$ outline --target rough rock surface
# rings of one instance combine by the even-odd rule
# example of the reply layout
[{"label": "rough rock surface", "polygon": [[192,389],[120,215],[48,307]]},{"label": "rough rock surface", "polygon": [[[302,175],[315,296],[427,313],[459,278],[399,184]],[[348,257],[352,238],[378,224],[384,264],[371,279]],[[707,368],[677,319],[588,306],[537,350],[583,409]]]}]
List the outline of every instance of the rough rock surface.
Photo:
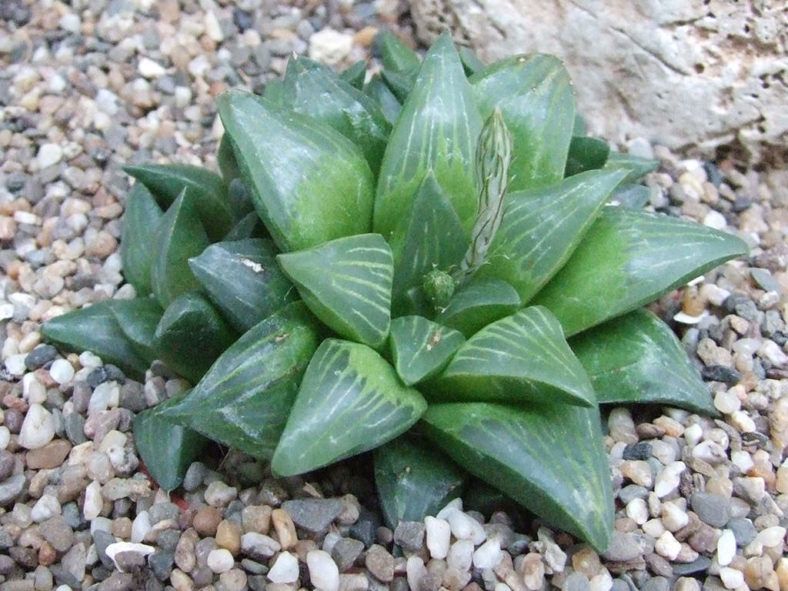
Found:
[{"label": "rough rock surface", "polygon": [[708,156],[719,146],[731,144],[745,149],[742,155],[754,161],[766,158],[784,161],[788,148],[788,119],[785,108],[788,101],[788,13],[782,0],[735,2],[727,0],[609,0],[413,0],[410,5],[420,39],[430,42],[448,25],[460,42],[469,43],[489,62],[514,52],[548,52],[563,58],[575,84],[579,106],[594,133],[619,142],[640,135],[672,148],[694,148]]}]

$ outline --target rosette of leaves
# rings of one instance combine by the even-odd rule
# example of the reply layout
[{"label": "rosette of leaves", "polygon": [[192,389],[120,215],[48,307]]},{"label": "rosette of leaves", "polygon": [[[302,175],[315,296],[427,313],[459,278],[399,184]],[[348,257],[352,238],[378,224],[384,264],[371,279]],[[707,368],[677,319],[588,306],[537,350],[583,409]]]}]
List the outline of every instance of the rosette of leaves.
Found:
[{"label": "rosette of leaves", "polygon": [[52,319],[43,328],[46,338],[68,348],[91,350],[138,379],[157,358],[195,385],[191,389],[138,415],[134,429],[138,447],[151,474],[168,490],[175,487],[207,438],[269,462],[274,475],[298,475],[372,449],[377,485],[386,521],[420,518],[460,493],[470,473],[553,524],[604,550],[610,538],[614,508],[599,412],[601,403],[660,403],[713,414],[710,396],[669,327],[641,306],[748,249],[737,237],[683,220],[647,212],[641,207],[648,190],[636,181],[656,164],[610,151],[606,143],[582,134],[568,74],[558,60],[546,55],[519,55],[485,67],[443,35],[422,58],[386,33],[379,38],[384,68],[366,82],[363,63],[338,74],[306,58],[293,58],[282,81],[270,83],[263,97],[235,90],[218,97],[218,111],[225,129],[218,156],[221,174],[178,164],[128,167],[136,182],[127,199],[122,249],[125,277],[137,289],[134,301],[111,300]]}]

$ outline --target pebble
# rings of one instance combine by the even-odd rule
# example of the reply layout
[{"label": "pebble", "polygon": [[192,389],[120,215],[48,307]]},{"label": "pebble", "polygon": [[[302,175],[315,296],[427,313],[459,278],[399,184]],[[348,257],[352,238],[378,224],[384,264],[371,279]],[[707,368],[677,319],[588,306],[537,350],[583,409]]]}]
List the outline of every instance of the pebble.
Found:
[{"label": "pebble", "polygon": [[31,450],[43,447],[52,440],[55,434],[55,423],[51,413],[44,408],[41,404],[31,404],[26,414],[19,433],[18,442],[21,446]]},{"label": "pebble", "polygon": [[338,591],[340,587],[340,582],[339,571],[336,564],[329,554],[322,550],[314,550],[307,553],[306,558],[311,583],[318,591]]},{"label": "pebble", "polygon": [[300,499],[286,501],[282,504],[282,508],[289,514],[293,522],[296,526],[314,534],[327,530],[329,526],[339,515],[343,510],[343,505],[340,499]]},{"label": "pebble", "polygon": [[690,501],[692,508],[701,520],[713,527],[725,527],[731,516],[729,499],[719,495],[702,492],[695,492],[690,496]]},{"label": "pebble", "polygon": [[288,512],[283,509],[274,509],[271,515],[272,522],[280,544],[283,549],[289,549],[294,547],[298,540],[294,524]]},{"label": "pebble", "polygon": [[216,535],[217,528],[222,519],[221,513],[215,506],[204,506],[199,509],[194,516],[192,523],[197,533],[203,536],[212,536]]},{"label": "pebble", "polygon": [[227,549],[221,548],[217,548],[208,553],[206,565],[215,573],[223,573],[229,571],[234,565],[234,559],[231,553]]},{"label": "pebble", "polygon": [[63,150],[58,144],[52,143],[46,143],[41,145],[36,156],[36,162],[40,170],[50,167],[60,162],[63,157]]},{"label": "pebble", "polygon": [[384,547],[374,544],[368,549],[365,560],[365,565],[369,571],[379,580],[385,583],[391,582],[394,577],[394,558]]},{"label": "pebble", "polygon": [[479,569],[493,568],[501,561],[501,552],[500,541],[496,538],[490,538],[482,544],[474,551],[472,560],[475,567]]},{"label": "pebble", "polygon": [[353,39],[352,35],[345,34],[330,28],[325,28],[313,34],[309,41],[309,57],[314,60],[331,65],[337,64],[344,60],[349,54],[353,46]]},{"label": "pebble", "polygon": [[72,445],[67,441],[60,439],[55,439],[39,448],[30,450],[25,456],[26,464],[29,469],[53,469],[61,466],[63,462],[69,454],[72,449]]},{"label": "pebble", "polygon": [[655,494],[660,498],[664,498],[677,489],[680,482],[680,475],[686,469],[686,465],[680,461],[676,461],[667,465],[657,476],[655,480],[654,489]]},{"label": "pebble", "polygon": [[638,542],[634,535],[629,533],[623,533],[616,530],[612,534],[610,543],[607,549],[601,556],[605,559],[616,562],[625,562],[636,559],[642,555],[642,551]]},{"label": "pebble", "polygon": [[671,532],[665,531],[656,541],[654,547],[656,552],[660,555],[669,560],[675,560],[681,550],[681,543],[677,541]]},{"label": "pebble", "polygon": [[436,518],[431,516],[427,516],[424,521],[426,534],[426,545],[433,559],[445,559],[448,553],[450,545],[451,533],[451,528],[449,524],[446,520]]},{"label": "pebble", "polygon": [[56,359],[50,367],[49,372],[53,380],[60,385],[68,384],[73,379],[75,372],[71,363],[64,359]]},{"label": "pebble", "polygon": [[282,547],[280,543],[267,535],[254,532],[249,532],[241,535],[241,550],[244,554],[256,559],[266,560],[278,552]]},{"label": "pebble", "polygon": [[731,529],[725,529],[722,532],[717,542],[717,562],[722,566],[726,566],[730,564],[736,552],[737,545],[734,533]]},{"label": "pebble", "polygon": [[731,567],[720,567],[719,575],[726,589],[738,589],[744,585],[744,576],[742,571]]},{"label": "pebble", "polygon": [[273,583],[295,583],[299,577],[299,572],[298,559],[294,555],[287,551],[283,551],[278,556],[267,575],[267,578]]}]

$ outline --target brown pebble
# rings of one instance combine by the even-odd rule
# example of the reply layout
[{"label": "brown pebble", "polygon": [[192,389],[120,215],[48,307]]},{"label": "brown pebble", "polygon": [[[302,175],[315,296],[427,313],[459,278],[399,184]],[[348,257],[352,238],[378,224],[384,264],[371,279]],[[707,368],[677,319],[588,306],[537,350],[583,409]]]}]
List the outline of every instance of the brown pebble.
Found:
[{"label": "brown pebble", "polygon": [[38,561],[40,565],[47,566],[54,564],[57,558],[57,552],[48,541],[44,541],[39,548],[38,555]]},{"label": "brown pebble", "polygon": [[591,548],[585,545],[583,548],[573,554],[571,559],[574,570],[586,575],[589,579],[598,574],[601,568],[601,562],[598,554]]},{"label": "brown pebble", "polygon": [[114,518],[111,528],[112,534],[117,537],[125,540],[130,537],[132,528],[132,522],[130,518],[126,517],[120,517],[115,519]]},{"label": "brown pebble", "polygon": [[689,537],[688,542],[690,547],[697,552],[702,553],[711,553],[715,551],[718,537],[719,537],[717,531],[713,528],[703,523],[700,523],[698,529]]},{"label": "brown pebble", "polygon": [[266,534],[270,531],[271,515],[272,511],[271,507],[264,505],[251,505],[246,507],[242,511],[242,521],[244,532],[252,532]]},{"label": "brown pebble", "polygon": [[241,544],[241,526],[237,523],[226,520],[222,520],[218,525],[216,529],[216,542],[218,547],[227,549],[234,557],[239,553]]},{"label": "brown pebble", "polygon": [[68,455],[72,447],[68,441],[61,439],[55,439],[40,448],[28,451],[26,455],[26,464],[29,469],[52,469],[61,466],[63,462]]},{"label": "brown pebble", "polygon": [[217,508],[210,506],[204,506],[199,509],[195,515],[193,521],[193,528],[202,536],[207,537],[211,537],[215,535],[217,530],[218,525],[222,519],[221,513]]},{"label": "brown pebble", "polygon": [[761,556],[750,558],[747,562],[744,571],[745,580],[750,589],[758,589],[766,587],[770,583],[777,583],[777,588],[770,591],[779,591],[779,583],[771,561],[768,557]]},{"label": "brown pebble", "polygon": [[371,26],[367,26],[358,31],[354,36],[354,43],[362,47],[369,47],[372,43],[375,36],[378,32],[377,28]]},{"label": "brown pebble", "polygon": [[648,567],[655,575],[667,577],[669,578],[673,576],[673,569],[669,562],[664,558],[655,553],[645,556],[645,561]]},{"label": "brown pebble", "polygon": [[365,560],[365,566],[377,579],[383,582],[392,582],[394,575],[394,558],[386,549],[379,545],[373,544],[367,552]]},{"label": "brown pebble", "polygon": [[661,438],[665,433],[665,429],[657,425],[649,423],[643,423],[636,426],[636,433],[640,439],[648,439]]},{"label": "brown pebble", "polygon": [[289,514],[285,509],[273,509],[271,516],[274,527],[277,534],[278,540],[283,550],[286,550],[294,547],[298,540],[294,524]]},{"label": "brown pebble", "polygon": [[174,562],[180,570],[186,573],[192,572],[196,566],[195,546],[200,537],[192,527],[183,532],[176,546],[174,556]]}]

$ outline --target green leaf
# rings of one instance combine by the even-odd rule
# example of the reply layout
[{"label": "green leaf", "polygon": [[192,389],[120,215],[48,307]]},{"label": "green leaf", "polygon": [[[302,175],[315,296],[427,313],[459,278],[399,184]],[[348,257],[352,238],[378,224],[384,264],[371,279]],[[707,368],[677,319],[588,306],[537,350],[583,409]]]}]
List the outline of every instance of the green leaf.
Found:
[{"label": "green leaf", "polygon": [[647,186],[636,184],[626,184],[618,187],[611,197],[610,202],[612,204],[635,209],[640,209],[650,202],[651,194],[651,189]]},{"label": "green leaf", "polygon": [[376,37],[375,41],[379,45],[381,58],[385,69],[393,72],[406,73],[414,71],[418,69],[421,62],[418,54],[406,45],[395,35],[387,29],[382,29]]},{"label": "green leaf", "polygon": [[513,158],[510,168],[511,180],[509,190],[514,191],[552,184],[560,181],[563,177],[574,122],[575,106],[570,78],[560,60],[552,56],[537,54],[528,56],[516,56],[500,61],[477,73],[470,79],[476,101],[483,119],[488,118],[496,107],[500,109],[514,140]]},{"label": "green leaf", "polygon": [[395,529],[400,521],[423,521],[425,516],[437,514],[448,502],[460,495],[466,476],[465,472],[447,457],[433,448],[430,443],[407,435],[404,435],[376,449],[374,453],[374,471],[376,487],[380,501],[384,520],[391,529]]},{"label": "green leaf", "polygon": [[397,228],[399,220],[407,218],[418,190],[427,174],[431,171],[449,199],[466,231],[469,232],[475,218],[477,197],[473,168],[475,146],[482,123],[472,99],[470,88],[450,37],[447,33],[440,37],[426,54],[413,89],[405,103],[389,140],[381,169],[376,196],[373,228],[389,240]]},{"label": "green leaf", "polygon": [[586,121],[582,114],[576,111],[575,115],[572,133],[572,136],[583,136],[587,135],[587,126]]},{"label": "green leaf", "polygon": [[263,99],[240,91],[229,91],[218,98],[218,107],[221,118],[236,147],[236,156],[246,185],[251,189],[254,205],[281,251],[302,250],[339,237],[363,233],[369,231],[373,202],[373,176],[359,148],[335,130],[306,116],[280,109]]},{"label": "green leaf", "polygon": [[458,52],[466,74],[466,76],[471,76],[485,69],[487,67],[469,47],[460,47]]},{"label": "green leaf", "polygon": [[181,484],[187,470],[191,463],[198,459],[208,441],[199,433],[174,423],[163,415],[164,409],[177,402],[177,397],[165,401],[155,407],[144,411],[135,417],[133,424],[134,442],[148,472],[163,490],[172,491]]},{"label": "green leaf", "polygon": [[410,94],[414,86],[416,71],[410,74],[393,71],[381,70],[381,76],[384,81],[391,90],[398,100],[404,103]]},{"label": "green leaf", "polygon": [[235,336],[229,327],[205,297],[197,291],[182,293],[167,307],[157,326],[154,337],[154,347],[159,358],[169,367],[193,383],[197,382],[221,353],[235,340]]},{"label": "green leaf", "polygon": [[614,171],[592,171],[576,175],[549,187],[507,194],[505,198],[503,220],[485,256],[485,262],[475,274],[475,278],[496,278],[504,280],[516,289],[523,303],[527,303],[567,261],[601,211],[610,194],[621,180],[623,173]]},{"label": "green leaf", "polygon": [[623,169],[628,171],[628,175],[623,182],[627,183],[631,183],[635,182],[648,173],[657,169],[659,165],[659,161],[647,159],[632,155],[611,151],[607,160],[605,167],[609,169]]},{"label": "green leaf", "polygon": [[252,200],[251,193],[244,183],[240,178],[233,178],[228,185],[228,199],[233,215],[233,219],[236,221],[240,220],[250,213],[254,212],[254,204]]},{"label": "green leaf", "polygon": [[365,60],[359,60],[341,72],[339,74],[339,78],[353,87],[359,90],[363,90],[365,79],[366,78],[367,64]]},{"label": "green leaf", "polygon": [[710,415],[717,415],[708,389],[687,357],[683,347],[669,327],[652,313],[641,309],[586,331],[570,340],[570,345],[591,378],[600,403],[657,403],[680,407]]},{"label": "green leaf", "polygon": [[157,226],[163,214],[155,199],[142,183],[137,182],[134,186],[127,197],[123,222],[123,235],[125,239],[121,240],[120,251],[124,276],[127,282],[133,285],[138,296],[143,296],[151,293],[151,267],[155,253],[150,247]]},{"label": "green leaf", "polygon": [[397,122],[402,106],[397,98],[382,79],[377,73],[364,88],[364,93],[371,97],[378,105],[381,111],[388,122],[393,125]]},{"label": "green leaf", "polygon": [[567,344],[557,320],[544,307],[529,307],[483,328],[461,346],[445,370],[435,381],[435,398],[457,401],[533,401],[548,406],[566,404],[595,407],[596,399],[594,391],[587,375]]},{"label": "green leaf", "polygon": [[420,316],[406,316],[392,320],[390,336],[390,350],[394,366],[401,380],[407,385],[412,385],[434,376],[444,368],[465,339],[461,333]]},{"label": "green leaf", "polygon": [[232,180],[240,177],[240,171],[235,156],[231,138],[229,134],[224,133],[220,141],[217,156],[217,162],[224,181],[229,185]]},{"label": "green leaf", "polygon": [[458,266],[467,251],[469,238],[451,204],[430,171],[416,192],[410,215],[402,220],[391,242],[391,247],[394,259],[394,309],[399,312],[409,308],[404,299],[408,290],[421,285],[426,274],[434,269],[449,270]]},{"label": "green leaf", "polygon": [[189,266],[188,259],[198,255],[211,243],[199,219],[193,198],[184,190],[181,195],[170,207],[161,219],[149,247],[155,254],[151,269],[151,280],[152,290],[162,307],[166,308],[170,303],[181,294],[200,287]]},{"label": "green leaf", "polygon": [[317,325],[302,302],[295,302],[273,314],[248,331],[222,354],[193,390],[177,404],[168,409],[165,415],[179,423],[190,427],[217,441],[262,459],[270,459],[279,440],[297,392],[301,378],[318,344]]},{"label": "green leaf", "polygon": [[392,367],[376,352],[365,345],[334,339],[327,339],[322,342],[308,366],[285,429],[272,460],[272,471],[279,476],[300,474],[377,447],[393,439],[411,427],[425,411],[427,404],[419,392],[402,385]]},{"label": "green leaf", "polygon": [[729,259],[746,254],[748,249],[745,243],[735,236],[684,220],[620,207],[605,207],[567,263],[536,296],[533,301],[550,309],[560,321],[568,337],[585,329],[635,309]]},{"label": "green leaf", "polygon": [[115,300],[110,308],[122,332],[140,356],[146,360],[148,364],[152,363],[157,357],[153,344],[155,331],[163,313],[163,311],[155,299],[149,298],[136,298],[131,300]]},{"label": "green leaf", "polygon": [[266,83],[263,94],[263,97],[273,105],[286,108],[287,106],[283,80],[277,79],[271,79]]},{"label": "green leaf", "polygon": [[391,127],[376,102],[359,90],[342,80],[330,69],[304,57],[289,60],[287,74],[284,82],[288,103],[295,112],[306,115],[331,127],[346,137],[360,149],[374,174],[378,172]]},{"label": "green leaf", "polygon": [[492,484],[521,504],[554,525],[583,538],[600,552],[607,548],[612,531],[614,502],[598,409],[561,405],[510,406],[484,403],[431,405],[423,418],[428,436],[460,465],[476,476]]},{"label": "green leaf", "polygon": [[287,304],[297,299],[297,292],[276,263],[276,250],[271,240],[259,239],[247,239],[238,241],[216,243],[208,247],[197,257],[189,260],[190,267],[204,290],[236,330],[243,333]]},{"label": "green leaf", "polygon": [[568,158],[566,163],[565,176],[568,177],[590,170],[600,169],[604,166],[610,152],[610,148],[607,142],[595,138],[580,136],[574,136],[571,141]]},{"label": "green leaf", "polygon": [[487,325],[513,313],[521,306],[521,300],[515,289],[507,282],[497,279],[480,279],[474,280],[461,290],[454,294],[447,307],[438,314],[437,320],[441,323],[457,330],[467,337],[471,336]]},{"label": "green leaf", "polygon": [[267,238],[268,234],[256,211],[252,211],[237,222],[224,238],[222,242],[227,242],[257,238]]},{"label": "green leaf", "polygon": [[379,348],[384,344],[389,332],[393,267],[391,251],[384,239],[378,234],[365,234],[334,240],[309,250],[277,255],[277,261],[286,275],[292,280],[305,303],[318,318],[341,336]]},{"label": "green leaf", "polygon": [[99,356],[104,362],[118,366],[128,376],[137,380],[143,379],[149,364],[138,352],[126,337],[118,324],[112,311],[116,300],[106,300],[81,309],[70,312],[46,321],[40,329],[46,340],[54,343],[64,350],[78,353],[89,351]]},{"label": "green leaf", "polygon": [[166,165],[149,164],[137,166],[124,166],[124,171],[145,185],[164,209],[172,205],[184,190],[193,199],[200,219],[211,240],[218,240],[229,231],[232,224],[232,215],[226,197],[226,189],[224,181],[221,177],[203,168],[184,164],[170,164]]}]

